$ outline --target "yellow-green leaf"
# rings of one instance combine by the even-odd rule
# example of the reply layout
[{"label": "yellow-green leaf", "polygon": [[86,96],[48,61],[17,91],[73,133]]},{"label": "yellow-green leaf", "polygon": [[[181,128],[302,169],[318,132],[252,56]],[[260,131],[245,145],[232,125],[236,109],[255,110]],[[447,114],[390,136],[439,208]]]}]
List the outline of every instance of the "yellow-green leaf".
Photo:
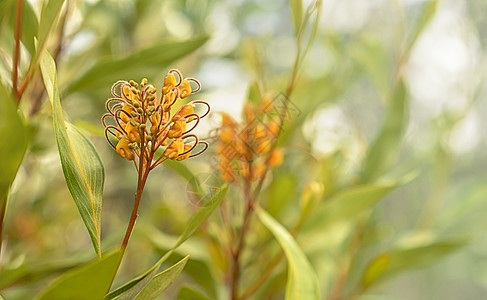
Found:
[{"label": "yellow-green leaf", "polygon": [[363,287],[367,288],[382,275],[387,268],[391,261],[391,255],[388,253],[384,253],[374,258],[369,264],[363,275],[362,279],[362,283]]},{"label": "yellow-green leaf", "polygon": [[409,34],[408,48],[407,50],[409,51],[415,43],[417,39],[427,26],[433,18],[436,12],[438,6],[439,0],[428,0],[430,1],[425,1],[422,5],[421,9],[418,16],[416,18],[411,31]]},{"label": "yellow-green leaf", "polygon": [[183,286],[179,291],[177,298],[179,300],[210,300],[212,299],[208,297],[200,292],[189,286]]},{"label": "yellow-green leaf", "polygon": [[436,262],[441,259],[466,245],[468,241],[464,239],[450,239],[448,240],[439,240],[425,244],[417,245],[406,248],[399,248],[390,250],[375,257],[369,262],[362,276],[362,287],[365,289],[376,283],[392,278],[394,275],[432,263]]},{"label": "yellow-green leaf", "polygon": [[41,67],[44,83],[50,99],[52,103],[53,119],[54,129],[62,166],[63,171],[67,185],[74,200],[91,238],[96,254],[101,257],[100,233],[103,186],[105,174],[103,164],[93,144],[73,125],[64,120],[57,84],[57,79],[55,63],[51,56],[46,52],[41,59]]},{"label": "yellow-green leaf", "polygon": [[288,278],[286,286],[286,299],[289,300],[300,300],[298,299],[316,300],[320,299],[319,283],[316,274],[309,261],[293,237],[283,226],[264,210],[257,206],[255,210],[260,220],[273,235],[279,243],[285,254],[289,264],[288,271]]},{"label": "yellow-green leaf", "polygon": [[2,138],[0,145],[0,208],[7,197],[9,188],[15,177],[29,143],[29,134],[26,126],[19,116],[15,103],[7,89],[0,82],[0,135]]},{"label": "yellow-green leaf", "polygon": [[407,115],[408,111],[407,106],[406,87],[401,80],[397,85],[393,94],[387,111],[386,116],[379,133],[372,145],[366,158],[363,173],[363,182],[371,182],[377,179],[392,167],[398,157],[404,130],[407,123]]},{"label": "yellow-green leaf", "polygon": [[377,183],[355,186],[339,192],[319,206],[316,210],[305,223],[310,227],[324,229],[332,224],[346,220],[350,220],[354,218],[359,214],[364,211],[371,208],[393,190],[400,185],[398,182],[384,182],[382,183]]},{"label": "yellow-green leaf", "polygon": [[41,300],[50,300],[54,299],[61,300],[75,300],[98,299],[103,299],[111,284],[117,270],[121,257],[121,252],[117,251],[100,259],[96,259],[84,265],[78,267],[65,273],[42,292],[38,298]]},{"label": "yellow-green leaf", "polygon": [[295,30],[296,33],[299,34],[302,25],[303,19],[303,5],[302,0],[290,0],[290,8],[294,26]]},{"label": "yellow-green leaf", "polygon": [[132,299],[138,295],[141,290],[145,287],[156,274],[160,266],[174,251],[177,248],[193,234],[203,221],[205,221],[219,205],[225,196],[228,186],[225,185],[210,197],[209,198],[208,202],[205,202],[205,206],[201,207],[190,219],[183,230],[176,243],[160,260],[142,275],[128,282],[122,286],[108,294],[105,298],[105,300],[114,299],[116,298],[120,300],[125,299]]},{"label": "yellow-green leaf", "polygon": [[154,276],[149,283],[139,294],[135,299],[138,300],[149,300],[156,299],[168,286],[174,282],[174,281],[179,275],[185,266],[189,256],[186,256],[176,264],[160,273]]},{"label": "yellow-green leaf", "polygon": [[53,28],[55,24],[65,0],[50,0],[48,1],[44,1],[40,19],[37,37],[37,41],[36,52],[33,56],[31,60],[31,64],[30,68],[36,68],[38,60],[42,54],[45,48],[46,43]]},{"label": "yellow-green leaf", "polygon": [[184,41],[161,41],[149,47],[136,52],[126,57],[118,59],[109,58],[101,60],[88,70],[79,78],[71,84],[68,90],[69,92],[78,91],[83,91],[100,88],[105,89],[113,84],[114,79],[128,79],[142,77],[147,77],[155,71],[158,75],[165,72],[164,67],[168,64],[192,52],[205,43],[208,38],[207,36],[203,36]]}]

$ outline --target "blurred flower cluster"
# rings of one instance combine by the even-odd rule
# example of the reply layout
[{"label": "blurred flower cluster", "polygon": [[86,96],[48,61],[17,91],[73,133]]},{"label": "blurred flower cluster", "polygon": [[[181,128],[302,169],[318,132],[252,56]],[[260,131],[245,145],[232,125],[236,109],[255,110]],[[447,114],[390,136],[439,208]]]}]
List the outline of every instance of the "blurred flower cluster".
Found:
[{"label": "blurred flower cluster", "polygon": [[281,119],[270,113],[273,109],[273,104],[270,98],[263,97],[259,105],[255,105],[249,102],[244,106],[244,121],[239,123],[227,113],[221,113],[222,118],[216,145],[216,152],[218,160],[217,168],[220,176],[223,180],[231,182],[237,182],[241,179],[247,182],[253,181],[262,177],[269,167],[281,165],[283,158],[282,149],[275,149],[275,141],[279,133],[281,124]]}]

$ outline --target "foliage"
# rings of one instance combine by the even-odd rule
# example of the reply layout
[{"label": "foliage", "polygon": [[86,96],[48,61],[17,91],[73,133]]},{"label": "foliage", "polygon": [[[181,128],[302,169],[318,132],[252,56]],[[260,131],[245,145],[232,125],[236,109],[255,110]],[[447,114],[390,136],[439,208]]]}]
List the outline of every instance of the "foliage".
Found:
[{"label": "foliage", "polygon": [[[381,294],[388,298],[414,299],[421,297],[448,299],[460,298],[454,287],[461,284],[462,298],[478,298],[485,293],[485,265],[481,250],[486,195],[483,147],[485,120],[478,117],[485,111],[482,65],[482,33],[487,27],[476,16],[482,1],[471,1],[456,11],[466,30],[446,41],[453,50],[433,58],[433,65],[444,63],[444,74],[427,68],[421,58],[453,4],[436,0],[409,3],[384,1],[380,7],[361,1],[268,1],[151,1],[7,0],[0,3],[0,163],[0,299],[369,299]],[[443,94],[434,89],[434,79],[426,88],[417,82],[431,73],[445,81]],[[440,290],[421,281],[429,275],[445,288]],[[450,71],[463,63],[467,66],[462,74]],[[206,102],[194,99],[193,93],[199,90]],[[200,79],[183,78],[179,69]],[[191,152],[199,144],[204,149]]]}]

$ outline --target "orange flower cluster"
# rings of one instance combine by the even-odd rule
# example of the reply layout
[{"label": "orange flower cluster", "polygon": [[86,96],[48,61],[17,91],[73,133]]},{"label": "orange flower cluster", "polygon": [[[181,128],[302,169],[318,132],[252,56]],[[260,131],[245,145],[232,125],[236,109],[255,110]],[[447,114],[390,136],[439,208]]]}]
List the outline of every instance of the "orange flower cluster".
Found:
[{"label": "orange flower cluster", "polygon": [[221,125],[218,132],[218,138],[216,144],[216,152],[218,159],[217,169],[221,178],[226,181],[235,182],[241,178],[248,182],[254,181],[264,176],[269,166],[270,167],[281,165],[283,158],[282,150],[273,148],[276,139],[279,133],[279,122],[268,115],[267,112],[272,109],[272,102],[267,98],[263,98],[259,106],[256,106],[251,103],[247,103],[244,108],[244,121],[241,125],[229,115],[225,113],[221,113],[222,118]]},{"label": "orange flower cluster", "polygon": [[[207,149],[208,143],[199,140],[197,136],[189,133],[196,127],[201,119],[209,113],[210,107],[206,102],[197,100],[183,106],[172,115],[171,109],[178,99],[183,99],[200,90],[201,85],[195,78],[184,79],[178,70],[173,69],[168,72],[163,83],[161,97],[157,100],[156,93],[156,88],[149,84],[145,78],[139,84],[133,81],[118,81],[112,88],[113,98],[108,99],[106,106],[108,113],[102,117],[102,122],[105,127],[105,134],[108,141],[120,156],[134,162],[137,156],[153,168],[166,159],[181,160],[198,155]],[[206,105],[207,109],[203,115],[196,114],[194,110],[194,104],[201,104]],[[152,163],[156,151],[161,147],[165,147],[162,153],[156,161]],[[109,138],[108,133],[119,139],[117,145],[113,144]],[[200,144],[204,145],[202,149],[196,153],[192,153],[195,147]],[[113,125],[108,125],[105,120],[110,117],[115,121]],[[193,89],[191,85],[192,81],[197,86]]]}]

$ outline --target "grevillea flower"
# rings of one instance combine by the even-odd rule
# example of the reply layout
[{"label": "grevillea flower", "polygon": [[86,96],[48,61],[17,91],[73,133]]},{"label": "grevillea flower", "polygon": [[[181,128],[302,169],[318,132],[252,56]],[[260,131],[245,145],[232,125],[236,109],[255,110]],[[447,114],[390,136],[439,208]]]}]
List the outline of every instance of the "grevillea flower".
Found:
[{"label": "grevillea flower", "polygon": [[[147,82],[145,78],[139,84],[133,81],[117,81],[112,88],[113,97],[107,100],[106,105],[108,112],[102,118],[102,122],[105,128],[105,135],[107,140],[120,156],[130,161],[134,161],[137,170],[140,170],[135,157],[139,158],[139,163],[142,168],[152,169],[167,159],[182,160],[201,154],[208,148],[208,142],[200,141],[196,135],[190,134],[196,127],[202,118],[209,114],[210,106],[205,101],[197,100],[184,105],[172,115],[171,110],[173,105],[179,100],[199,91],[201,87],[200,83],[194,78],[183,79],[182,75],[177,69],[171,69],[165,77],[160,98],[157,97],[156,88]],[[201,115],[197,114],[194,109],[196,105],[206,106],[206,111]],[[199,150],[195,154],[195,148],[200,145]],[[112,119],[111,124],[107,123],[107,119]],[[116,138],[118,142],[111,142]]]},{"label": "grevillea flower", "polygon": [[275,149],[275,142],[279,133],[279,120],[271,116],[268,112],[272,107],[272,103],[267,98],[263,98],[258,107],[248,102],[244,108],[244,120],[241,124],[236,121],[227,113],[221,113],[221,125],[218,129],[218,137],[216,143],[216,154],[218,158],[217,170],[221,178],[226,181],[236,182],[240,179],[249,182],[262,178],[270,167],[279,166],[283,160],[283,156],[282,149]]}]

